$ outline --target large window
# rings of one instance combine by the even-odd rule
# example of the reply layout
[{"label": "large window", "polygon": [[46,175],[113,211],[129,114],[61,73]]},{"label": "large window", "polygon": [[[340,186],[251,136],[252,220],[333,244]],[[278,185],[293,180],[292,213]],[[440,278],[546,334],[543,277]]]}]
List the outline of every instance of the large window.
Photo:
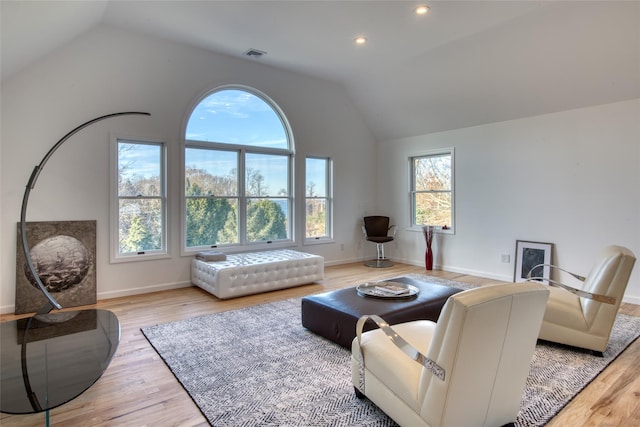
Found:
[{"label": "large window", "polygon": [[112,220],[114,223],[112,229],[112,261],[130,259],[147,258],[167,254],[166,229],[166,218],[165,145],[160,142],[142,141],[123,139],[115,139],[114,144],[116,152],[115,172],[116,180],[115,185]]},{"label": "large window", "polygon": [[305,199],[305,239],[306,243],[323,241],[332,238],[332,169],[332,162],[329,158],[307,157],[305,165],[305,184],[306,188]]},{"label": "large window", "polygon": [[432,225],[445,230],[453,230],[454,222],[454,149],[447,149],[410,158],[411,182],[411,198],[412,226]]},{"label": "large window", "polygon": [[242,87],[225,87],[213,91],[197,104],[190,116],[186,127],[184,165],[184,248],[186,252],[212,247],[253,245],[292,242],[293,213],[292,174],[293,154],[291,133],[282,113],[266,96],[254,90]]}]

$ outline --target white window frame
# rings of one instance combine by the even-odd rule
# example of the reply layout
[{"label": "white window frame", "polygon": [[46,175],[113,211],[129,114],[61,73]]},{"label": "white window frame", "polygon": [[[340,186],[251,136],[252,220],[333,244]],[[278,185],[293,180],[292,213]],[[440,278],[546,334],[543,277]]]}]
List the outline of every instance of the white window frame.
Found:
[{"label": "white window frame", "polygon": [[[166,142],[161,139],[133,137],[112,134],[110,148],[111,169],[110,192],[110,263],[115,263],[139,261],[144,261],[170,258],[169,250],[168,231],[168,206],[169,200],[167,192],[167,149]],[[161,199],[162,231],[162,249],[133,253],[120,253],[119,246],[119,203],[120,199],[118,185],[119,172],[118,168],[119,164],[119,156],[118,147],[120,142],[125,142],[134,144],[155,145],[161,147],[161,158],[160,173],[161,195],[158,197]]]},{"label": "white window frame", "polygon": [[[233,84],[221,86],[207,92],[194,103],[187,114],[182,134],[184,141],[181,163],[181,256],[190,256],[202,250],[223,248],[227,252],[236,252],[245,250],[268,249],[291,247],[295,245],[295,222],[296,216],[294,186],[294,170],[295,154],[293,133],[286,117],[278,105],[267,95],[251,87]],[[239,193],[238,198],[238,243],[230,244],[218,244],[193,247],[187,247],[187,197],[185,193],[186,158],[185,153],[186,148],[224,150],[238,151],[240,157],[238,168]],[[185,139],[188,121],[196,108],[201,102],[214,93],[225,90],[238,90],[247,92],[259,98],[272,108],[281,120],[288,142],[288,149],[280,148],[262,147],[250,145],[238,145]],[[288,156],[288,165],[287,194],[289,214],[287,224],[289,238],[275,241],[247,241],[246,218],[245,213],[248,200],[254,198],[246,195],[245,170],[245,161],[247,154],[272,154],[284,156]]]},{"label": "white window frame", "polygon": [[[408,158],[409,198],[409,219],[410,229],[422,231],[422,224],[416,224],[416,204],[415,202],[417,193],[447,192],[451,194],[451,224],[446,224],[448,228],[444,229],[442,225],[434,225],[437,232],[447,234],[455,234],[455,224],[456,220],[455,207],[455,152],[454,148],[445,148],[443,149],[433,150],[413,155]],[[414,159],[428,157],[434,157],[448,155],[451,157],[451,187],[450,191],[416,191],[416,183],[414,167]]]},{"label": "white window frame", "polygon": [[[333,161],[330,157],[318,156],[312,156],[310,155],[305,157],[305,192],[303,212],[304,212],[303,243],[306,245],[329,243],[334,241],[333,234]],[[306,232],[306,227],[307,215],[306,204],[308,199],[318,199],[325,200],[326,218],[326,236],[307,237]],[[326,189],[326,196],[318,197],[308,197],[306,189],[308,185],[309,185],[306,167],[308,159],[325,160],[325,180],[324,184]]]}]

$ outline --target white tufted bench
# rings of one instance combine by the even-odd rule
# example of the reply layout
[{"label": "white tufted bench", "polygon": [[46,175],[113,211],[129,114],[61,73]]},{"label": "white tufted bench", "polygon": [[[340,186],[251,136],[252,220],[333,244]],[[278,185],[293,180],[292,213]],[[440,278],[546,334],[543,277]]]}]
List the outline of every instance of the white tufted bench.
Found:
[{"label": "white tufted bench", "polygon": [[228,255],[226,260],[210,262],[193,259],[191,265],[191,277],[192,283],[221,299],[231,298],[301,285],[324,279],[324,258],[320,256],[292,250],[273,250],[269,251],[232,255]]}]

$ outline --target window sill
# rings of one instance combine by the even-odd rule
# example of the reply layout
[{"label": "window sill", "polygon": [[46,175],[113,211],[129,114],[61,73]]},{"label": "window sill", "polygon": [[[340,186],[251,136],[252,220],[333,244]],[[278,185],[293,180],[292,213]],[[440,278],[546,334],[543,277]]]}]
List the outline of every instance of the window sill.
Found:
[{"label": "window sill", "polygon": [[271,243],[263,242],[258,242],[241,246],[239,245],[227,246],[223,245],[212,247],[202,247],[195,249],[182,250],[181,256],[186,257],[192,257],[203,251],[219,251],[226,254],[253,252],[258,252],[271,250],[291,248],[296,246],[294,242],[288,240],[283,242],[275,242]]},{"label": "window sill", "polygon": [[[453,228],[443,229],[441,228],[443,227],[436,227],[434,231],[434,232],[438,234],[451,235],[455,235],[455,231]],[[422,227],[418,226],[414,226],[412,227],[406,228],[406,231],[423,233],[423,231]]]},{"label": "window sill", "polygon": [[136,262],[151,261],[165,259],[171,259],[171,255],[167,253],[155,254],[151,254],[136,254],[123,256],[113,257],[113,255],[110,259],[110,264],[126,263],[131,262]]},{"label": "window sill", "polygon": [[329,238],[320,238],[316,239],[305,239],[303,243],[304,246],[316,245],[325,244],[329,244],[336,243],[335,239]]}]

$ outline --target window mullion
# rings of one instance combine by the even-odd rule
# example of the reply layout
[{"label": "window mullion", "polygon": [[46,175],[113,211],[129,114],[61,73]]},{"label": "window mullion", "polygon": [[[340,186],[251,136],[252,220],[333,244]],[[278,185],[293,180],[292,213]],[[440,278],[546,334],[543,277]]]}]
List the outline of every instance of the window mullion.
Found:
[{"label": "window mullion", "polygon": [[246,161],[245,157],[246,155],[246,149],[241,148],[237,151],[239,152],[238,165],[238,187],[237,189],[239,198],[238,203],[238,238],[240,245],[246,245],[247,243],[246,229],[247,225],[246,216],[247,210],[246,187],[246,171],[245,167]]}]

